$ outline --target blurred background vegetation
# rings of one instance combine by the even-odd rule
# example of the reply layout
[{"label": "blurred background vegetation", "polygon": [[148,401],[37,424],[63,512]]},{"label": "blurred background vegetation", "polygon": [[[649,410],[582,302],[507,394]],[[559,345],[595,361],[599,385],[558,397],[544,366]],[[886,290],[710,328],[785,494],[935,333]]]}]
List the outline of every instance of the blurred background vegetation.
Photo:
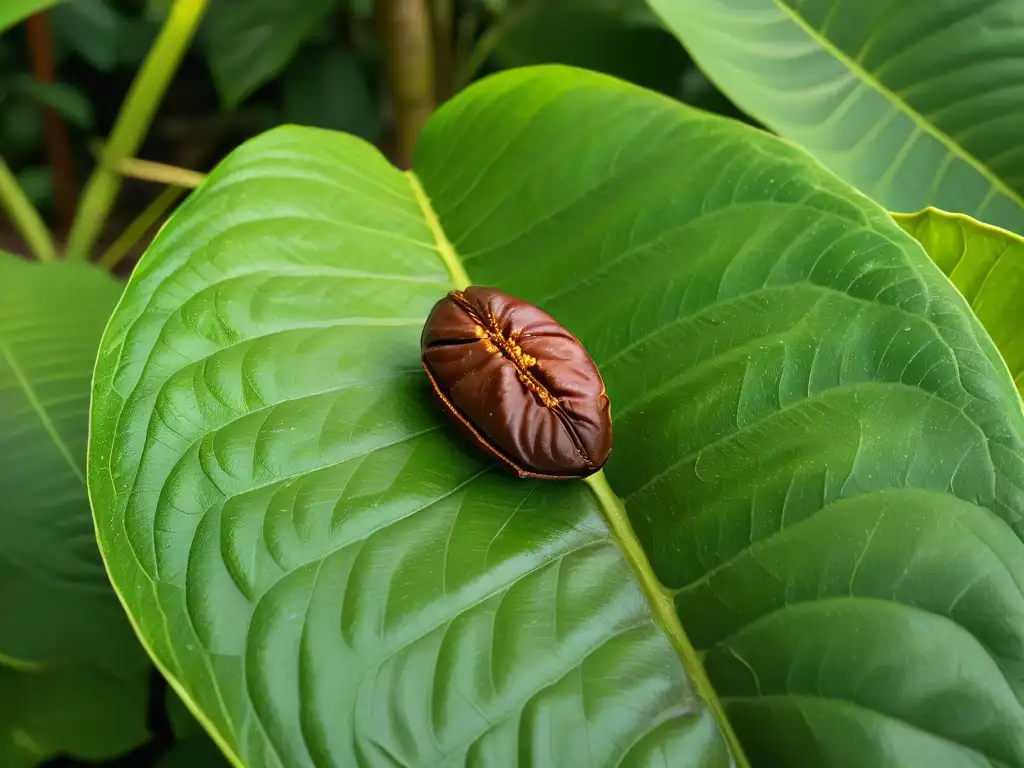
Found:
[{"label": "blurred background vegetation", "polygon": [[[417,21],[404,16],[403,4],[368,0],[212,0],[194,41],[167,92],[138,156],[147,160],[205,172],[239,143],[277,124],[295,123],[351,132],[377,145],[399,165],[406,165],[414,135],[433,107],[473,80],[499,69],[541,63],[571,64],[611,74],[712,111],[740,117],[738,110],[709,82],[642,0],[455,0],[431,4],[433,40],[417,40]],[[123,99],[170,6],[169,0],[67,0],[5,32],[0,39],[0,153],[61,241],[73,218],[78,193],[112,127]],[[160,183],[129,178],[99,242],[106,247],[162,192]],[[8,220],[0,231],[0,250],[27,253]],[[160,176],[160,168],[124,169],[128,175]],[[144,249],[145,239],[133,245],[134,257]]]}]

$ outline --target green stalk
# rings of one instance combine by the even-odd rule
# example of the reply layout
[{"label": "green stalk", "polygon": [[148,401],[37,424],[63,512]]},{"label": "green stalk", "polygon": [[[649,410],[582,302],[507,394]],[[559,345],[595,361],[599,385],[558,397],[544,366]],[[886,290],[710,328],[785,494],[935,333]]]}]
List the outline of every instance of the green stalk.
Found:
[{"label": "green stalk", "polygon": [[80,206],[70,232],[67,247],[67,257],[72,260],[87,260],[100,234],[120,187],[121,178],[115,169],[120,162],[136,154],[164,94],[198,26],[208,0],[174,0],[163,26],[133,82],[119,114],[100,161],[84,190]]},{"label": "green stalk", "polygon": [[126,158],[114,165],[114,170],[122,176],[188,189],[193,189],[199,186],[207,176],[202,173],[175,166],[134,158]]},{"label": "green stalk", "polygon": [[57,251],[53,240],[39,214],[20,187],[15,177],[4,161],[0,157],[0,202],[7,211],[13,222],[33,252],[40,261],[51,261],[57,259]]}]

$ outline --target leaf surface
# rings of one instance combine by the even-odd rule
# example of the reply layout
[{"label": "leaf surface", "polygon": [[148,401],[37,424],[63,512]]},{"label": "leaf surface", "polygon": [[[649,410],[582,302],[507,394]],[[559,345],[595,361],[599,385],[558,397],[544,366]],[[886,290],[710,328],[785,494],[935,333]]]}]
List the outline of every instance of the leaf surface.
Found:
[{"label": "leaf surface", "polygon": [[[1024,647],[1023,414],[1012,382],[982,326],[917,243],[881,210],[798,151],[769,136],[606,77],[560,66],[501,73],[470,88],[432,117],[417,149],[413,174],[400,174],[367,144],[343,135],[293,127],[272,131],[234,151],[176,213],[140,263],[105,334],[95,377],[89,473],[102,550],[125,603],[160,666],[180,685],[217,739],[244,765],[721,765],[742,762],[729,721],[755,764],[798,766],[958,765],[1024,765],[1021,654]],[[606,470],[619,499],[602,483],[518,481],[496,469],[457,436],[432,400],[419,363],[418,337],[429,308],[465,275],[541,305],[581,338],[601,368],[612,402],[616,445]]]},{"label": "leaf surface", "polygon": [[892,216],[903,228],[920,242],[929,255],[966,298],[997,346],[1011,373],[1019,390],[1024,391],[1024,305],[1020,298],[1024,293],[1024,239],[1008,231],[986,225],[970,217],[930,208],[916,214]]},{"label": "leaf surface", "polygon": [[94,359],[104,325],[120,294],[120,284],[96,269],[69,263],[37,264],[0,252],[0,454],[5,458],[0,473],[0,646],[0,656],[26,663],[88,662],[126,676],[143,669],[146,660],[111,589],[96,544],[85,483],[85,465],[90,383]]},{"label": "leaf surface", "polygon": [[736,104],[779,134],[800,144],[836,173],[891,210],[911,213],[929,205],[964,213],[1018,233],[1024,233],[1024,146],[1019,128],[1024,120],[1024,3],[1020,0],[965,0],[957,3],[929,0],[649,0],[684,43],[701,67]]}]

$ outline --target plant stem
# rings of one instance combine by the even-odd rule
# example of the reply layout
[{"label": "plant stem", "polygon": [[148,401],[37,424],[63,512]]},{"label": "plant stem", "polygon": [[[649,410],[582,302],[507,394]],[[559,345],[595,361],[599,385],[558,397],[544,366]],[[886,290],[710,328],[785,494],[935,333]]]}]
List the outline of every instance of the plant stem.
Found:
[{"label": "plant stem", "polygon": [[153,182],[186,189],[192,189],[198,187],[207,176],[203,173],[171,165],[135,158],[123,158],[114,166],[114,170],[122,176]]},{"label": "plant stem", "polygon": [[18,184],[16,179],[4,161],[0,157],[0,202],[7,211],[11,219],[28,244],[30,248],[40,261],[51,261],[56,259],[57,251],[53,240],[40,216]]},{"label": "plant stem", "polygon": [[404,171],[411,166],[413,151],[419,132],[433,111],[435,103],[433,34],[426,0],[378,0],[378,11],[382,37],[386,53],[387,67],[396,116],[396,138],[395,163]]},{"label": "plant stem", "polygon": [[[51,173],[54,209],[59,229],[66,231],[74,218],[77,195],[69,141],[66,126],[61,116],[50,107],[45,107],[44,115],[45,154]],[[52,37],[45,12],[40,12],[29,17],[26,22],[27,41],[35,81],[52,84],[55,78],[55,68]]]},{"label": "plant stem", "polygon": [[97,265],[104,270],[112,271],[128,253],[132,246],[136,244],[157,221],[172,208],[185,193],[185,188],[174,186],[167,186],[154,201],[135,218],[101,257],[97,261]]},{"label": "plant stem", "polygon": [[68,259],[86,260],[99,236],[120,187],[121,179],[115,168],[120,161],[135,154],[145,135],[160,102],[197,28],[208,0],[175,0],[163,26],[130,88],[103,153],[103,157],[86,186],[80,207],[69,236],[67,251]]}]

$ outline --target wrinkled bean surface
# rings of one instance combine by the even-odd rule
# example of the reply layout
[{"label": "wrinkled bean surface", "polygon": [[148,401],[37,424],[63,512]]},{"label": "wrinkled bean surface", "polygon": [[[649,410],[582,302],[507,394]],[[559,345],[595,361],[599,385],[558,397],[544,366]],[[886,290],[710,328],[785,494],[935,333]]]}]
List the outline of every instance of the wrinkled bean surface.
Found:
[{"label": "wrinkled bean surface", "polygon": [[435,305],[424,326],[421,341],[422,362],[434,389],[448,412],[476,443],[523,477],[565,478],[584,477],[600,470],[611,450],[610,404],[598,369],[578,339],[541,309],[491,287],[472,286],[462,291],[453,291]]}]

